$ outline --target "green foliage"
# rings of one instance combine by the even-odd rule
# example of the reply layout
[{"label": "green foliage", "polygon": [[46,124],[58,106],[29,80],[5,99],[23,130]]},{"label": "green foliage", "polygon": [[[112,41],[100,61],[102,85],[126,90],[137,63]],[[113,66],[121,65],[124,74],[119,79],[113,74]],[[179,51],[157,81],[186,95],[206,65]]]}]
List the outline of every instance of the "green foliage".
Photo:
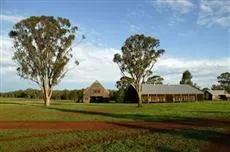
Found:
[{"label": "green foliage", "polygon": [[181,82],[180,80],[180,84],[186,84],[193,85],[192,78],[192,73],[191,75],[190,71],[187,70],[183,72]]},{"label": "green foliage", "polygon": [[[123,76],[120,80],[121,85],[120,83],[118,86],[123,86],[121,82],[121,81],[125,79],[126,80],[122,82],[125,82],[132,83],[139,94],[140,94],[141,89],[140,87],[142,83],[146,82],[146,81],[152,74],[152,69],[157,60],[165,51],[162,49],[157,49],[160,45],[160,41],[158,39],[151,37],[143,35],[135,34],[137,35],[130,36],[125,42],[121,49],[122,50],[122,54],[115,54],[113,60],[116,64],[117,63]],[[141,104],[141,98],[139,104],[140,106]]]},{"label": "green foliage", "polygon": [[157,85],[158,84],[163,84],[164,77],[163,79],[161,76],[155,75],[153,76],[148,78],[146,83],[149,84]]},{"label": "green foliage", "polygon": [[124,77],[121,77],[119,81],[116,82],[116,87],[119,89],[126,89],[130,86],[129,85],[133,84],[134,80],[133,79],[126,76],[122,76]]},{"label": "green foliage", "polygon": [[[70,100],[76,102],[82,102],[83,96],[83,91],[82,89],[80,90],[57,90],[53,91],[53,94],[51,99],[56,100]],[[40,90],[36,89],[27,89],[25,90],[21,90],[8,92],[4,93],[0,93],[1,97],[8,98],[19,98],[36,99],[42,99],[43,97]]]},{"label": "green foliage", "polygon": [[209,88],[203,88],[202,91],[204,92],[210,90]]},{"label": "green foliage", "polygon": [[61,79],[65,76],[67,70],[66,66],[72,57],[71,50],[72,52],[71,45],[75,38],[75,32],[77,31],[77,27],[72,27],[70,22],[68,19],[59,17],[55,18],[51,16],[32,16],[15,24],[12,31],[10,31],[9,35],[14,41],[14,47],[15,51],[14,54],[13,59],[18,65],[17,69],[18,73],[22,78],[29,79],[36,83],[43,88],[44,98],[46,102],[51,96],[53,87],[59,83]]},{"label": "green foliage", "polygon": [[121,88],[117,91],[116,96],[116,102],[119,103],[124,103],[125,101],[125,94],[126,90],[122,88]]},{"label": "green foliage", "polygon": [[219,76],[217,78],[218,82],[223,89],[229,92],[230,92],[230,73],[228,72],[224,72],[226,73],[223,73]]},{"label": "green foliage", "polygon": [[211,88],[213,90],[223,90],[224,88],[220,85],[213,84]]},{"label": "green foliage", "polygon": [[230,93],[230,74],[229,72],[225,72],[223,73],[217,77],[217,80],[219,84],[213,84],[212,86],[212,90],[225,90]]},{"label": "green foliage", "polygon": [[193,83],[192,80],[192,75],[189,70],[187,70],[183,72],[181,82],[180,80],[180,84],[187,84],[192,86],[195,87],[195,88],[200,90],[200,86],[196,83]]},{"label": "green foliage", "polygon": [[47,74],[50,79],[51,77],[50,84],[55,86],[63,76],[64,68],[70,59],[72,55],[71,54],[71,45],[75,37],[76,27],[72,27],[68,19],[62,18],[55,18],[51,16],[41,16],[39,17],[33,16],[19,22],[15,25],[13,30],[9,34],[10,37],[14,39],[14,45],[15,51],[13,59],[17,62],[19,66],[17,70],[19,75],[25,78],[30,79],[39,84],[42,84],[42,80]]},{"label": "green foliage", "polygon": [[28,89],[24,90],[21,90],[13,91],[2,93],[0,93],[1,97],[8,98],[21,98],[36,99],[42,99],[41,91],[36,89]]}]

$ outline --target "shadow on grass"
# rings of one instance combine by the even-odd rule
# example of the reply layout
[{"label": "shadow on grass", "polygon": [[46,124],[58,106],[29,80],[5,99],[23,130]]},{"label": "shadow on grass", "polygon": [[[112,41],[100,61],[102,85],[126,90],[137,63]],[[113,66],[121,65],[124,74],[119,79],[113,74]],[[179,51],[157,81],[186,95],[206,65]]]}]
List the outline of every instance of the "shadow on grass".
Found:
[{"label": "shadow on grass", "polygon": [[51,109],[63,112],[70,112],[77,113],[85,115],[100,116],[114,118],[120,119],[135,120],[150,122],[165,122],[173,124],[178,124],[195,126],[204,127],[218,126],[222,126],[227,127],[225,126],[230,126],[230,120],[212,119],[197,118],[185,117],[167,116],[159,116],[140,114],[124,114],[114,113],[102,112],[94,111],[76,110],[72,109],[54,108],[50,107],[49,109]]},{"label": "shadow on grass", "polygon": [[218,132],[218,131],[209,130],[190,128],[171,129],[161,129],[160,127],[152,126],[146,126],[134,124],[121,123],[117,122],[107,122],[110,124],[116,125],[122,127],[124,127],[132,129],[143,129],[148,130],[152,133],[166,133],[171,135],[180,136],[189,139],[193,139],[212,142],[222,144],[229,147],[230,149],[230,134]]},{"label": "shadow on grass", "polygon": [[178,151],[171,149],[167,147],[158,146],[157,148],[156,146],[157,151],[164,152],[178,152]]}]

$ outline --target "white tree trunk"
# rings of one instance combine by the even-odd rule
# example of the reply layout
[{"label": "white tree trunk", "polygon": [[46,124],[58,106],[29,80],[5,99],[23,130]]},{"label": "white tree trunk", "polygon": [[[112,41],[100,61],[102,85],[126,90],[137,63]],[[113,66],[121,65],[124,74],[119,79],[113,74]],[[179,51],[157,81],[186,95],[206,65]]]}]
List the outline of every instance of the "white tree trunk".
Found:
[{"label": "white tree trunk", "polygon": [[138,103],[138,107],[142,107],[142,101],[141,92],[138,92],[138,96],[139,98]]},{"label": "white tree trunk", "polygon": [[138,98],[138,107],[142,107],[142,103],[141,90],[142,92],[141,86],[139,82],[138,80],[136,83],[136,87],[135,85],[138,96],[139,100]]},{"label": "white tree trunk", "polygon": [[46,96],[44,100],[44,106],[48,107],[50,104],[50,97]]},{"label": "white tree trunk", "polygon": [[50,87],[48,77],[45,77],[43,81],[43,87],[42,85],[43,89],[42,87],[43,91],[44,105],[44,106],[48,107],[50,105],[50,101],[52,94],[52,87]]}]

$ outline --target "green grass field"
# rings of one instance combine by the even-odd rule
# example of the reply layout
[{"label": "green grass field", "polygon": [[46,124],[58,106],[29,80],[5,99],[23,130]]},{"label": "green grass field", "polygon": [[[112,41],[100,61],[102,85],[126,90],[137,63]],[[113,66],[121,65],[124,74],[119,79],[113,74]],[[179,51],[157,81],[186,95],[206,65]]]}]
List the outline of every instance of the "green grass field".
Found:
[{"label": "green grass field", "polygon": [[[144,104],[142,108],[138,108],[136,104],[93,104],[71,103],[60,101],[53,102],[49,108],[44,107],[42,101],[36,100],[32,101],[21,99],[1,99],[0,100],[0,152],[33,151],[59,151],[63,152],[80,151],[115,151],[117,152],[122,151],[126,152],[141,151],[166,151],[170,152],[179,151],[208,151],[212,150],[223,151],[230,151],[230,102],[222,101],[211,101],[188,103],[172,103],[150,104]],[[87,122],[93,126],[96,122],[109,123],[118,127],[107,129],[76,130],[74,127],[70,128],[46,128],[39,125],[39,122],[51,122],[70,123]],[[17,127],[17,123],[23,123],[30,124],[32,122],[37,123],[38,127],[34,127],[23,128]],[[7,128],[7,122],[16,123],[14,128]],[[142,123],[154,123],[154,124],[142,126]],[[135,125],[126,124],[126,122],[134,122]],[[169,126],[176,126],[173,129]],[[115,124],[118,122],[123,124]]]}]

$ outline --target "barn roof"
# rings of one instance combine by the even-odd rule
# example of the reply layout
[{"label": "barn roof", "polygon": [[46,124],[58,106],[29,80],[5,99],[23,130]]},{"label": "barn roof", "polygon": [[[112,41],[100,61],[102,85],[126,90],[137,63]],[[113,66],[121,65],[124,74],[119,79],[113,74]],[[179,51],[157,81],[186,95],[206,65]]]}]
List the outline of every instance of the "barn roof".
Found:
[{"label": "barn roof", "polygon": [[226,90],[210,90],[206,91],[213,95],[218,96],[219,95],[223,95],[230,96],[230,94],[225,91]]},{"label": "barn roof", "polygon": [[142,94],[203,94],[203,92],[189,85],[184,84],[182,85],[159,85],[147,84],[143,84],[142,87]]},{"label": "barn roof", "polygon": [[94,82],[87,88],[86,89],[84,92],[85,93],[91,88],[100,88],[104,90],[109,94],[108,90],[104,88],[102,84],[97,80]]}]

